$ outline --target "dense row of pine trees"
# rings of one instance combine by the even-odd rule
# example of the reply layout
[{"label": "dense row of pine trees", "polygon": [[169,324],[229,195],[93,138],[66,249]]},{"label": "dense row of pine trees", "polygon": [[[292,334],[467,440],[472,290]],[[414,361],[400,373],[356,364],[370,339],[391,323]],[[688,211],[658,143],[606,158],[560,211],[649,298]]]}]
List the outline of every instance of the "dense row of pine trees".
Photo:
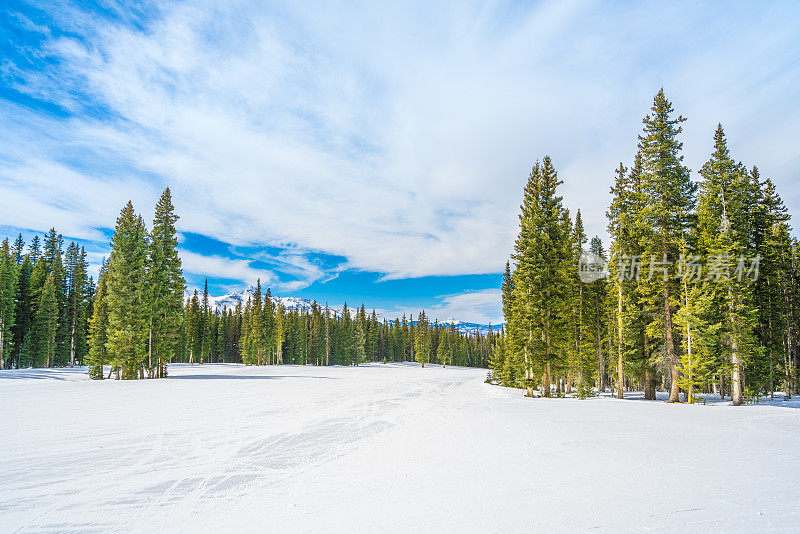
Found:
[{"label": "dense row of pine trees", "polygon": [[185,283],[177,250],[174,210],[168,188],[159,199],[151,232],[129,201],[117,219],[108,260],[102,264],[97,282],[87,275],[86,251],[72,242],[64,254],[62,238],[54,229],[45,236],[43,251],[37,236],[26,249],[21,234],[12,246],[6,239],[0,249],[0,360],[2,368],[41,367],[87,364],[91,377],[102,380],[104,365],[117,378],[127,379],[164,377],[169,362],[209,363],[214,362],[239,362],[256,365],[277,364],[354,365],[365,362],[410,361],[466,366],[487,367],[495,344],[495,334],[461,333],[452,325],[431,323],[423,312],[416,318],[379,321],[375,311],[368,315],[363,305],[353,312],[345,305],[339,314],[314,302],[310,310],[286,309],[275,301],[268,289],[263,293],[260,285],[244,305],[218,310],[210,306],[207,285],[200,296],[196,292],[184,302]]},{"label": "dense row of pine trees", "polygon": [[174,224],[176,219],[168,188],[158,201],[152,232],[148,233],[141,217],[136,215],[130,201],[123,209],[117,221],[108,262],[103,264],[97,283],[87,273],[87,254],[77,243],[71,243],[64,253],[62,236],[52,229],[45,235],[43,248],[38,237],[34,237],[27,249],[21,234],[11,246],[6,238],[0,248],[0,368],[43,367],[88,364],[93,378],[102,378],[102,365],[110,365],[118,377],[165,376],[165,364],[177,351],[181,325],[184,285]]},{"label": "dense row of pine trees", "polygon": [[283,364],[352,365],[367,362],[392,362],[415,361],[423,365],[427,363],[464,366],[487,367],[497,335],[477,332],[461,333],[452,325],[429,321],[424,311],[416,319],[404,317],[393,321],[379,320],[375,311],[368,313],[364,306],[352,311],[345,305],[339,313],[312,301],[311,309],[286,309],[273,298],[269,289],[263,292],[260,283],[244,305],[216,310],[210,305],[207,288],[200,295],[197,291],[184,305],[180,348],[173,361],[193,363],[239,362],[255,365]]},{"label": "dense row of pine trees", "polygon": [[65,252],[62,237],[52,228],[44,237],[43,246],[38,236],[34,238],[25,253],[25,244],[21,234],[12,245],[6,238],[0,248],[0,368],[35,366],[61,366],[80,361],[87,352],[86,330],[88,317],[92,311],[91,297],[94,291],[94,282],[87,274],[86,251],[75,243],[70,243]]},{"label": "dense row of pine trees", "polygon": [[[798,241],[790,236],[789,215],[771,181],[732,159],[721,125],[715,131],[713,152],[694,183],[682,162],[681,123],[686,119],[677,116],[662,90],[655,96],[650,115],[646,116],[632,165],[617,168],[608,215],[612,243],[608,256],[597,236],[588,247],[579,210],[572,219],[557,191],[561,182],[549,157],[534,166],[524,191],[515,251],[505,273],[502,290],[506,331],[499,337],[492,365],[492,380],[505,385],[523,387],[530,397],[538,387],[543,395],[568,393],[575,387],[579,396],[605,390],[611,383],[621,399],[626,389],[643,389],[646,398],[655,399],[657,389],[669,391],[669,401],[695,400],[697,391],[730,395],[734,404],[781,389],[791,396],[797,389],[798,350],[796,333],[800,325],[800,289],[797,258]],[[587,252],[608,261],[608,276],[588,284],[579,280],[579,264]]]}]

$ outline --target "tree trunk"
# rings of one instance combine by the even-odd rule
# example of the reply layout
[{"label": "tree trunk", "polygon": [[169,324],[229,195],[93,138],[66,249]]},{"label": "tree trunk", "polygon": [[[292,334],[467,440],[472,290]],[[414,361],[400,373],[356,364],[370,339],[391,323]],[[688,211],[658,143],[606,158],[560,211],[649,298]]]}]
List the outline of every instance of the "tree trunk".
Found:
[{"label": "tree trunk", "polygon": [[734,298],[730,286],[728,290],[729,308],[732,337],[731,350],[732,348],[731,359],[732,370],[731,385],[731,389],[732,405],[738,406],[743,404],[739,347],[734,322],[733,324],[734,310]]},{"label": "tree trunk", "polygon": [[549,320],[550,316],[549,310],[547,313],[547,318],[545,324],[545,357],[546,365],[544,389],[544,397],[551,397],[551,379],[550,356],[550,343],[549,328],[550,324]]},{"label": "tree trunk", "polygon": [[791,326],[787,330],[787,349],[785,353],[785,361],[784,365],[785,373],[785,383],[784,390],[785,400],[790,400],[792,393],[791,370],[791,365],[793,360],[792,355],[793,348],[792,345],[792,330]]},{"label": "tree trunk", "polygon": [[604,377],[604,373],[603,371],[605,367],[602,353],[601,332],[601,326],[599,320],[596,325],[597,327],[597,352],[598,374],[597,385],[599,393],[605,391]]},{"label": "tree trunk", "polygon": [[74,367],[75,359],[75,325],[73,324],[71,328],[70,337],[70,367]]},{"label": "tree trunk", "polygon": [[623,386],[624,382],[623,348],[623,328],[622,305],[622,286],[619,282],[618,289],[618,360],[617,367],[618,381],[617,396],[620,400],[624,398]]},{"label": "tree trunk", "polygon": [[[525,373],[526,383],[526,397],[533,397],[533,373],[532,366],[530,360],[527,345],[524,348]],[[529,341],[532,341],[532,332],[529,327]]]},{"label": "tree trunk", "polygon": [[548,361],[546,365],[545,371],[543,379],[544,383],[543,385],[544,397],[551,397],[551,381],[550,362]]},{"label": "tree trunk", "polygon": [[651,370],[648,365],[645,369],[644,382],[645,380],[644,389],[644,398],[647,400],[655,400],[656,397],[655,392],[655,385],[652,374]]},{"label": "tree trunk", "polygon": [[732,345],[731,363],[732,365],[731,392],[732,402],[735,407],[743,404],[741,379],[740,372],[740,360],[737,341],[734,339]]},{"label": "tree trunk", "polygon": [[668,402],[672,403],[676,402],[680,402],[679,385],[680,374],[677,364],[677,357],[675,349],[673,334],[673,326],[670,302],[669,284],[665,281],[664,292],[665,347],[668,362],[670,366],[671,382],[670,393]]}]

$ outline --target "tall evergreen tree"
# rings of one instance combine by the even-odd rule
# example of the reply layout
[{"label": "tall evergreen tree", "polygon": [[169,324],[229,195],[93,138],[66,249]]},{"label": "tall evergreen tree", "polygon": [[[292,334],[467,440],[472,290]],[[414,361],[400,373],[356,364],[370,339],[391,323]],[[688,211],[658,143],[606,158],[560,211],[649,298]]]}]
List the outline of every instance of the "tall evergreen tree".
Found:
[{"label": "tall evergreen tree", "polygon": [[571,255],[568,222],[568,218],[556,190],[561,183],[550,159],[547,155],[541,163],[534,166],[525,189],[520,218],[520,232],[516,240],[514,259],[516,263],[514,284],[515,298],[519,311],[514,314],[515,322],[510,328],[516,330],[524,353],[527,395],[532,397],[536,374],[542,373],[543,394],[549,398],[551,391],[552,366],[561,366],[567,327],[569,277],[568,266]]},{"label": "tall evergreen tree", "polygon": [[180,258],[177,251],[178,240],[175,224],[179,217],[175,214],[169,187],[162,194],[156,206],[150,242],[148,250],[147,295],[149,308],[148,365],[150,372],[157,377],[166,376],[166,365],[176,353],[180,329],[183,296],[185,287]]},{"label": "tall evergreen tree", "polygon": [[665,357],[670,369],[671,385],[669,402],[679,402],[679,381],[678,352],[673,317],[678,305],[677,281],[667,269],[669,264],[678,259],[680,246],[686,240],[686,233],[691,223],[695,188],[690,179],[689,170],[683,165],[682,144],[677,139],[683,128],[679,125],[685,120],[682,116],[674,117],[672,106],[661,89],[655,96],[651,112],[643,119],[644,127],[639,139],[639,151],[642,157],[642,168],[641,177],[644,200],[640,215],[652,234],[642,244],[645,258],[649,261],[648,279],[643,282],[649,300],[653,306],[661,309],[650,325],[651,330],[660,329],[663,333]]},{"label": "tall evergreen tree", "polygon": [[112,249],[108,266],[108,297],[109,331],[107,347],[115,368],[119,368],[122,379],[134,379],[143,375],[143,366],[146,362],[148,329],[147,312],[147,246],[145,226],[140,216],[135,213],[132,203],[128,202],[118,217],[111,245]]},{"label": "tall evergreen tree", "polygon": [[103,379],[103,366],[109,363],[107,346],[108,342],[109,317],[108,306],[107,279],[108,273],[105,262],[101,268],[95,293],[93,311],[89,324],[89,350],[87,361],[89,368],[89,374],[92,379]]},{"label": "tall evergreen tree", "polygon": [[716,345],[716,352],[722,355],[725,366],[730,368],[732,401],[735,406],[743,403],[742,373],[745,365],[753,356],[756,345],[755,335],[757,320],[752,302],[752,285],[746,277],[734,274],[738,258],[751,257],[750,242],[752,220],[749,205],[749,198],[753,192],[750,188],[750,178],[743,166],[736,164],[730,156],[722,126],[718,125],[714,138],[714,151],[710,159],[701,169],[703,179],[699,201],[698,214],[699,247],[711,272],[707,273],[702,295],[698,294],[694,300],[705,304],[700,316],[705,316],[709,327],[699,323],[700,328],[712,327],[719,341]]},{"label": "tall evergreen tree", "polygon": [[35,297],[32,292],[31,281],[33,266],[30,260],[30,256],[26,254],[23,258],[18,271],[16,297],[15,322],[13,330],[13,357],[17,368],[32,365],[30,350],[25,352],[26,348],[31,349],[32,345],[31,336],[31,329],[33,324],[35,305]]},{"label": "tall evergreen tree", "polygon": [[14,263],[18,265],[22,262],[24,255],[24,251],[25,243],[21,233],[20,233],[16,239],[11,250],[12,255]]},{"label": "tall evergreen tree", "polygon": [[6,361],[11,359],[13,348],[13,331],[16,317],[15,313],[17,285],[17,264],[6,238],[0,247],[0,370],[5,369],[7,365]]},{"label": "tall evergreen tree", "polygon": [[86,323],[86,286],[88,282],[86,255],[85,250],[81,248],[75,243],[71,243],[67,249],[66,260],[67,293],[66,312],[66,320],[69,339],[68,343],[69,349],[69,365],[74,367],[76,359],[81,359],[83,355]]},{"label": "tall evergreen tree", "polygon": [[58,304],[56,296],[56,275],[51,272],[47,277],[40,296],[36,314],[35,327],[35,360],[38,366],[51,367],[55,364],[58,321]]},{"label": "tall evergreen tree", "polygon": [[430,340],[429,323],[426,315],[423,310],[419,315],[416,324],[416,328],[414,341],[415,347],[415,361],[421,365],[423,369],[426,363],[428,363],[430,359]]}]

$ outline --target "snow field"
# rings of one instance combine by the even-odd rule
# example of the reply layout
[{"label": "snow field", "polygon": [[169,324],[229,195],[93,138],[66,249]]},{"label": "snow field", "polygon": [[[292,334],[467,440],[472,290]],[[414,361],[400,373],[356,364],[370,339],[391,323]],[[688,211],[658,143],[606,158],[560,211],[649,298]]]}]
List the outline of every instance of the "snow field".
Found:
[{"label": "snow field", "polygon": [[403,364],[376,364],[354,367],[203,365],[171,365],[169,379],[137,381],[89,381],[84,369],[0,371],[0,531],[239,531],[304,532],[528,532],[537,529],[607,532],[673,531],[679,528],[705,532],[796,531],[800,516],[795,497],[800,473],[800,413],[797,402],[747,407],[684,405],[618,399],[525,399],[520,391],[484,384],[486,370]]}]

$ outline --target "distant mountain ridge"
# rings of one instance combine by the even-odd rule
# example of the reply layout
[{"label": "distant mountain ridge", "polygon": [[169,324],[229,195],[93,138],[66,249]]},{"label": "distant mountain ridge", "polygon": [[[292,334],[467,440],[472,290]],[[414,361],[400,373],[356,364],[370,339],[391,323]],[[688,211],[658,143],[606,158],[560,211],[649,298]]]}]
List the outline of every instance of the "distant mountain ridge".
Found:
[{"label": "distant mountain ridge", "polygon": [[[250,284],[244,290],[217,297],[209,297],[209,301],[211,306],[219,310],[226,308],[234,309],[240,302],[244,307],[248,299],[252,298],[257,286]],[[307,299],[295,297],[278,297],[272,294],[272,299],[273,303],[282,305],[288,310],[292,309],[310,311],[312,307],[313,301]],[[330,307],[332,311],[339,313],[341,308]]]},{"label": "distant mountain ridge", "polygon": [[[210,306],[220,311],[224,308],[234,309],[239,302],[244,307],[247,301],[254,294],[256,287],[251,284],[241,291],[217,297],[209,297]],[[491,331],[498,334],[502,328],[504,324],[484,324],[457,320],[452,317],[442,322],[453,325],[462,333],[473,333],[478,332],[484,335]],[[272,294],[272,300],[275,305],[283,305],[286,310],[310,311],[314,302],[308,299],[296,297],[279,297]],[[343,306],[329,306],[331,312],[339,315],[342,311]],[[394,321],[394,317],[386,317],[387,320]],[[324,304],[317,304],[324,308]]]}]

